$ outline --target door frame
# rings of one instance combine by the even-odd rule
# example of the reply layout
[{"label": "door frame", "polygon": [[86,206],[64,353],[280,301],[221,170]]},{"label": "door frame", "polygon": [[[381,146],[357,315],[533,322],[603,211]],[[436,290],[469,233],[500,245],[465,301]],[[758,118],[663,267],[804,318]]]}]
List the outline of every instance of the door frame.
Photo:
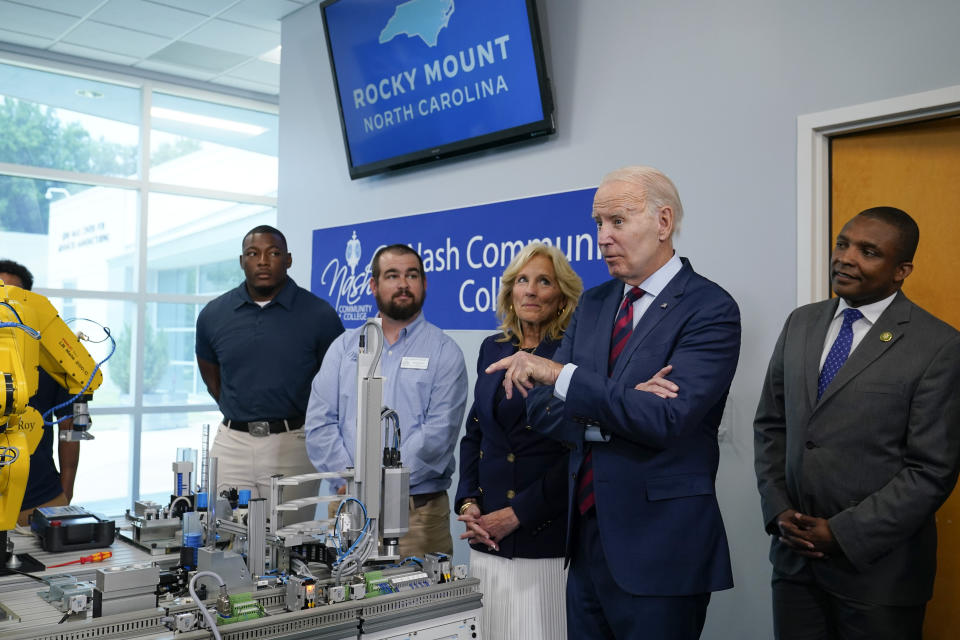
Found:
[{"label": "door frame", "polygon": [[830,137],[835,136],[952,115],[960,115],[960,84],[950,87],[799,116],[797,124],[797,306],[825,299],[829,294],[829,275],[828,271],[830,236]]}]

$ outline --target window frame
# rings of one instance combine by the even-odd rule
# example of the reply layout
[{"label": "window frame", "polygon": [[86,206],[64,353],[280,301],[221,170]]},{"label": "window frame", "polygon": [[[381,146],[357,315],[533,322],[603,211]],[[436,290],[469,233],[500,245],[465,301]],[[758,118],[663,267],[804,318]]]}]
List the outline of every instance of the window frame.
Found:
[{"label": "window frame", "polygon": [[[135,253],[137,266],[135,290],[131,292],[35,287],[36,291],[47,297],[131,302],[135,307],[136,331],[132,357],[133,364],[133,404],[113,406],[91,403],[91,413],[95,421],[97,415],[131,415],[129,483],[130,506],[141,497],[141,450],[144,416],[152,414],[181,414],[219,411],[212,397],[209,403],[149,405],[144,404],[144,371],[142,366],[145,349],[145,330],[149,305],[163,303],[202,305],[222,294],[174,294],[150,293],[148,287],[148,226],[150,194],[160,193],[229,201],[240,204],[263,205],[277,210],[278,197],[221,190],[214,190],[150,181],[151,130],[151,106],[155,92],[279,115],[278,103],[237,95],[225,86],[222,91],[213,84],[187,81],[194,85],[204,84],[210,88],[201,88],[153,78],[54,60],[40,59],[12,52],[0,51],[0,63],[115,84],[140,90],[139,177],[135,179],[36,167],[0,162],[0,175],[78,183],[135,190],[138,194]],[[216,425],[210,425],[210,434],[214,433]],[[91,434],[96,435],[95,425]]]}]

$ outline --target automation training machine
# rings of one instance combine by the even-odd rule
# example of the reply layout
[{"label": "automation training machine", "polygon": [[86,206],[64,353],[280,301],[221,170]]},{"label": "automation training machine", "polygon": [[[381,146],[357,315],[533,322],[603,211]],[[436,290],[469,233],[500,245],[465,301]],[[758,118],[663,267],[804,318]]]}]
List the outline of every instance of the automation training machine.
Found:
[{"label": "automation training machine", "polygon": [[[269,497],[252,500],[247,492],[233,490],[216,495],[218,459],[202,456],[205,468],[196,474],[196,457],[182,449],[173,465],[173,491],[168,505],[140,501],[128,515],[129,529],[114,546],[113,557],[87,567],[85,562],[63,574],[44,572],[41,583],[26,578],[0,579],[0,594],[19,593],[17,597],[0,596],[0,635],[11,640],[106,638],[287,638],[397,640],[416,636],[417,640],[478,638],[481,603],[478,580],[468,577],[465,565],[453,566],[451,557],[435,552],[420,558],[399,558],[396,541],[408,530],[409,470],[403,467],[400,452],[400,424],[395,412],[382,406],[383,379],[378,371],[384,336],[374,319],[365,324],[358,347],[358,426],[354,467],[337,472],[272,477]],[[312,497],[283,501],[284,487],[333,478],[346,480],[346,495]],[[337,503],[333,517],[286,524],[285,518],[302,507]],[[24,613],[34,611],[37,599],[46,605],[42,616]],[[198,488],[193,478],[205,481]]]}]

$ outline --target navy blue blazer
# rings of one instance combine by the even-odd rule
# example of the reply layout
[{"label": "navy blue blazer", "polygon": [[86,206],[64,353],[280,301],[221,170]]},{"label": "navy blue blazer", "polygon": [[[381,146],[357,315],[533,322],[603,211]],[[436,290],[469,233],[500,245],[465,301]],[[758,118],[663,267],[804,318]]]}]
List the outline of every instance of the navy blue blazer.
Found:
[{"label": "navy blue blazer", "polygon": [[[681,269],[641,317],[611,376],[607,375],[611,332],[624,284],[615,279],[584,293],[554,361],[577,364],[564,402],[553,397],[554,387],[536,387],[528,397],[528,415],[534,428],[577,445],[570,455],[568,490],[572,500],[584,451],[584,428],[594,425],[611,436],[609,442],[592,444],[597,525],[611,574],[621,589],[636,595],[668,596],[704,593],[733,587],[727,540],[714,488],[719,459],[718,428],[739,355],[740,319],[737,304],[721,287],[695,273],[685,258]],[[679,397],[670,400],[633,389],[670,363],[674,368],[667,378],[679,385]]]},{"label": "navy blue blazer", "polygon": [[[525,402],[518,393],[508,402],[502,393],[503,371],[492,374],[484,373],[485,367],[516,352],[515,344],[496,341],[502,332],[486,338],[481,346],[477,367],[478,372],[473,405],[467,419],[466,433],[460,443],[460,477],[455,504],[468,497],[478,498],[480,508],[486,514],[511,505],[521,525],[499,543],[499,551],[491,551],[484,545],[474,545],[474,549],[508,558],[519,557],[532,558],[561,557],[564,552],[566,536],[568,447],[533,430],[527,422]],[[549,359],[559,347],[560,341],[544,340],[533,353]]]}]

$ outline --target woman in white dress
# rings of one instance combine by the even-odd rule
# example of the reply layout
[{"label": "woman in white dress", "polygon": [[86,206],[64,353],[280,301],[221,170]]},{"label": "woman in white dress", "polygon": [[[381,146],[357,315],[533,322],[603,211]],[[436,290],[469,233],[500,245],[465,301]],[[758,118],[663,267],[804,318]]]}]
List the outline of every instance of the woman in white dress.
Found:
[{"label": "woman in white dress", "polygon": [[455,505],[466,529],[462,537],[471,542],[470,572],[482,582],[483,602],[480,637],[488,639],[549,640],[566,637],[564,552],[567,514],[567,481],[568,447],[541,435],[527,426],[525,400],[518,394],[507,400],[502,385],[504,373],[484,374],[485,367],[522,349],[550,358],[556,350],[582,290],[582,283],[559,249],[539,243],[529,245],[516,255],[504,273],[496,309],[501,331],[488,337],[481,345],[473,405],[468,416],[466,434],[460,443],[460,478]]}]

